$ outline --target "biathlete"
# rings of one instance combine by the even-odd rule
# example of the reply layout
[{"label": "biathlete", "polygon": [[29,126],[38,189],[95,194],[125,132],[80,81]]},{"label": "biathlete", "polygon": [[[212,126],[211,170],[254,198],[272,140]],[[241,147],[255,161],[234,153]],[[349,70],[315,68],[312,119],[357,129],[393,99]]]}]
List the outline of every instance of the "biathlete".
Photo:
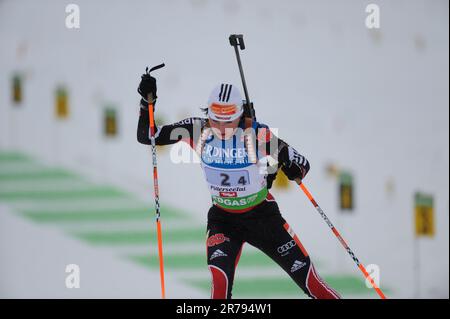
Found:
[{"label": "biathlete", "polygon": [[[212,200],[207,219],[207,260],[212,279],[211,298],[218,299],[231,299],[234,276],[244,243],[248,243],[262,251],[277,263],[310,298],[337,299],[341,297],[320,278],[306,250],[293,230],[282,216],[276,201],[269,191],[278,169],[282,170],[289,179],[301,183],[310,169],[310,165],[307,159],[284,141],[278,138],[269,130],[268,126],[251,120],[244,112],[244,102],[237,86],[229,84],[220,84],[212,90],[205,110],[206,118],[192,117],[170,125],[157,126],[155,137],[156,145],[168,145],[183,141],[189,144],[198,154]],[[136,139],[143,144],[151,144],[149,133],[149,118],[147,97],[151,94],[155,98],[151,102],[155,106],[157,87],[155,78],[146,73],[142,75],[138,90],[142,98]]]}]

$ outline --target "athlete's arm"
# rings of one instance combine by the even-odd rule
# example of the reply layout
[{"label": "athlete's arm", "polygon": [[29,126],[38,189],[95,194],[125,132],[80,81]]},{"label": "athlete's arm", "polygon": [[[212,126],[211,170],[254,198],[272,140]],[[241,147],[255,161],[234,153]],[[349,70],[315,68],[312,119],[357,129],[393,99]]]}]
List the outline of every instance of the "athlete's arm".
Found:
[{"label": "athlete's arm", "polygon": [[278,168],[281,168],[286,175],[291,180],[302,180],[307,174],[310,168],[309,161],[295,149],[283,140],[274,135],[266,125],[260,124],[258,128],[257,136],[258,138],[259,147],[263,146],[266,154],[278,161]]},{"label": "athlete's arm", "polygon": [[[198,138],[198,135],[202,126],[205,122],[205,120],[201,118],[188,118],[173,124],[160,126],[156,126],[155,139],[156,145],[167,145],[175,143],[182,140],[188,143],[192,146],[194,141]],[[148,110],[141,108],[138,124],[137,133],[137,141],[143,144],[151,144],[149,132],[149,117]]]}]

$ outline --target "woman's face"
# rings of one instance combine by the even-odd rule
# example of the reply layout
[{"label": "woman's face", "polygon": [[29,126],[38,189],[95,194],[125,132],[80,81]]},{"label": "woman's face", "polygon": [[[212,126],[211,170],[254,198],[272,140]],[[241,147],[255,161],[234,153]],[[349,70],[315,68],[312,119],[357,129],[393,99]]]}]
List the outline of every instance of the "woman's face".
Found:
[{"label": "woman's face", "polygon": [[234,134],[239,124],[240,118],[237,118],[236,120],[224,122],[222,121],[216,121],[212,119],[209,119],[210,127],[211,127],[213,132],[217,137],[221,139],[226,140],[232,137]]}]

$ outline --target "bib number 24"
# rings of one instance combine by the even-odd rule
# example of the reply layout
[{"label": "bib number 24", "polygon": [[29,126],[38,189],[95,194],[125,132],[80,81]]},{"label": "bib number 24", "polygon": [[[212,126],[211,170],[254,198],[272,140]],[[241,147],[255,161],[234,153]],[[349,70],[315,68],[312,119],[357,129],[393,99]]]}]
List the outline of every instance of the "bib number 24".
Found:
[{"label": "bib number 24", "polygon": [[[229,181],[230,177],[228,174],[222,173],[220,175],[222,179],[221,181],[221,185],[224,186],[231,186],[230,182]],[[237,182],[238,184],[242,185],[246,185],[248,182],[245,177],[245,175],[241,176],[240,176]]]}]

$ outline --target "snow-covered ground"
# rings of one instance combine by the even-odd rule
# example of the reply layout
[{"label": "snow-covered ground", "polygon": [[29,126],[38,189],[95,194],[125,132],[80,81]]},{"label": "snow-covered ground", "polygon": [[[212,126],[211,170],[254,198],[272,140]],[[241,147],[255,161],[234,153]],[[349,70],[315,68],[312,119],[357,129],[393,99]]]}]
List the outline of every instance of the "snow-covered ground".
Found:
[{"label": "snow-covered ground", "polygon": [[[380,265],[382,284],[389,288],[394,297],[415,298],[417,260],[414,255],[418,244],[420,252],[420,298],[449,298],[449,180],[448,1],[312,1],[163,0],[141,1],[72,1],[80,6],[80,29],[66,29],[65,1],[0,1],[0,150],[16,149],[34,156],[49,164],[65,166],[97,181],[116,185],[148,200],[152,193],[149,148],[137,143],[135,138],[139,98],[135,90],[145,66],[166,62],[166,68],[154,72],[158,79],[158,114],[168,123],[193,115],[198,117],[210,91],[218,82],[227,81],[241,84],[234,54],[227,41],[230,33],[244,33],[247,47],[241,54],[250,95],[254,102],[258,119],[279,130],[279,135],[307,156],[313,166],[305,183],[363,263]],[[83,245],[51,228],[19,218],[7,203],[1,203],[0,293],[2,297],[79,297],[83,296],[158,297],[158,288],[147,293],[145,282],[158,282],[158,275],[117,258],[108,252]],[[302,193],[292,186],[288,191],[273,191],[285,217],[296,231],[310,254],[341,272],[359,275],[358,270]],[[195,164],[172,164],[168,147],[158,154],[161,201],[188,210],[202,226],[210,201],[200,168]],[[436,237],[414,241],[413,196],[417,190],[434,194]],[[328,176],[325,169],[328,162],[353,172],[356,186],[354,214],[339,215],[336,180]],[[68,260],[89,265],[90,273],[83,277],[82,285],[91,292],[62,289],[55,275]],[[62,123],[54,120],[54,88],[61,83],[67,84],[70,96],[70,118]],[[120,137],[106,141],[102,135],[102,109],[111,103],[118,108]],[[10,98],[11,75],[16,70],[25,75],[23,105],[13,108]],[[380,8],[381,28],[375,32],[364,27],[367,3],[377,3]],[[171,297],[202,297],[201,293],[176,281]],[[22,273],[34,274],[21,282]],[[35,257],[40,251],[46,260]],[[118,279],[116,273],[126,273]]]}]

